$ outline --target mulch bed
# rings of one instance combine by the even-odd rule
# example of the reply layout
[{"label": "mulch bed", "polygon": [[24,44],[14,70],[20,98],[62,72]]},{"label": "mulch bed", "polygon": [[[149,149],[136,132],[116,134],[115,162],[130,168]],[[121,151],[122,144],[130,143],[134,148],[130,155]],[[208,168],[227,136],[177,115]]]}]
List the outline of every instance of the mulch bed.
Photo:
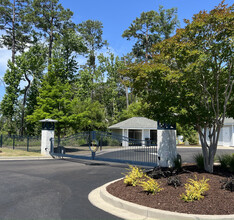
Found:
[{"label": "mulch bed", "polygon": [[[164,190],[154,195],[145,193],[140,186],[133,187],[131,186],[126,186],[123,182],[123,180],[120,180],[112,184],[107,187],[107,191],[111,194],[121,199],[141,205],[157,209],[165,210],[175,212],[191,214],[216,215],[225,215],[234,214],[234,192],[229,191],[221,188],[222,182],[233,174],[227,172],[223,172],[220,167],[214,167],[214,173],[212,174],[197,170],[196,166],[189,166],[184,166],[183,171],[178,174],[180,178],[182,185],[176,188],[167,184],[167,178],[163,177],[157,180],[160,184],[163,189]],[[206,192],[205,198],[202,200],[190,202],[186,202],[181,199],[180,195],[185,192],[184,185],[189,178],[194,178],[195,174],[199,180],[204,177],[209,179],[210,190]]]}]

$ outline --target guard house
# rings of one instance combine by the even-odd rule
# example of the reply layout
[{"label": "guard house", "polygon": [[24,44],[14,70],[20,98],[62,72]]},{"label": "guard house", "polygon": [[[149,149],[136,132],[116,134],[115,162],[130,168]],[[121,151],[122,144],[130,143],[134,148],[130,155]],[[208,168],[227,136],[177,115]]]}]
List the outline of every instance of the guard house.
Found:
[{"label": "guard house", "polygon": [[[152,120],[144,117],[134,117],[121,122],[120,122],[109,127],[113,134],[139,140],[151,140],[157,142],[157,121]],[[122,141],[122,146],[128,146],[128,142],[124,141]]]}]

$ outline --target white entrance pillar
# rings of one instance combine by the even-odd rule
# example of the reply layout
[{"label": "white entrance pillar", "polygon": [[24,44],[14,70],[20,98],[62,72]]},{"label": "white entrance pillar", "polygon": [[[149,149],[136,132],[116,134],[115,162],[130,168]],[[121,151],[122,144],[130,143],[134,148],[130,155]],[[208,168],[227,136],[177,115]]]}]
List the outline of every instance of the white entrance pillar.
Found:
[{"label": "white entrance pillar", "polygon": [[54,138],[54,123],[58,121],[55,120],[49,119],[40,120],[41,123],[42,121],[42,125],[41,142],[41,154],[47,156],[49,156],[51,152],[51,138]]},{"label": "white entrance pillar", "polygon": [[160,126],[158,123],[157,137],[157,141],[159,162],[159,166],[164,167],[172,167],[174,164],[174,160],[177,156],[176,141],[176,129],[168,126],[168,127],[165,126],[160,128]]}]

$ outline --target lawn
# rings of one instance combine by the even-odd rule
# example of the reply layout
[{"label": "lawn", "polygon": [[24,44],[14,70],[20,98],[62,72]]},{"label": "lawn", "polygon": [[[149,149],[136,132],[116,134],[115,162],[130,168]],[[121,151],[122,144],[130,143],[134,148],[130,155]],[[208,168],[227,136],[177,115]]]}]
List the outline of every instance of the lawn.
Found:
[{"label": "lawn", "polygon": [[41,156],[41,153],[39,152],[29,152],[22,150],[15,150],[7,148],[0,148],[0,157],[8,157],[15,156],[13,157],[18,156]]}]

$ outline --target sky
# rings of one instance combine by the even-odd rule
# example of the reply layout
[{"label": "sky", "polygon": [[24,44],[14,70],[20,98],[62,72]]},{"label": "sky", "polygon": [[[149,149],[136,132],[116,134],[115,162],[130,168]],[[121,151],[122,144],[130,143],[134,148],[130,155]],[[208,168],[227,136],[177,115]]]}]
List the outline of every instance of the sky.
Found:
[{"label": "sky", "polygon": [[[178,18],[180,22],[180,27],[184,27],[183,19],[191,19],[193,15],[199,13],[199,11],[204,10],[210,11],[222,1],[220,0],[60,0],[60,2],[64,8],[68,8],[74,12],[73,21],[77,24],[90,19],[93,20],[100,20],[103,24],[103,39],[108,41],[110,50],[116,55],[121,56],[131,51],[131,49],[133,42],[128,41],[122,37],[123,32],[129,27],[133,20],[140,16],[143,11],[146,12],[152,10],[158,10],[160,4],[166,9],[174,7],[178,8]],[[0,48],[0,101],[4,94],[4,85],[1,80],[7,68],[7,60],[10,59],[11,53],[5,48]],[[233,0],[226,0],[225,3],[229,5],[233,4]]]}]

